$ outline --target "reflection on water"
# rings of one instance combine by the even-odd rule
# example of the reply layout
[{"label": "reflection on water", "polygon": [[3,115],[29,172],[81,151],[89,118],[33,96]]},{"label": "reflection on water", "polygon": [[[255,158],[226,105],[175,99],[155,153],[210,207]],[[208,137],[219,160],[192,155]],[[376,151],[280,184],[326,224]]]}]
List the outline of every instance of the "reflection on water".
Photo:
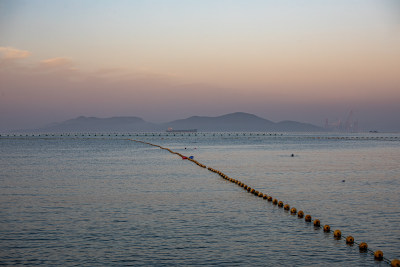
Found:
[{"label": "reflection on water", "polygon": [[[386,264],[373,261],[372,255],[359,253],[357,246],[346,246],[344,240],[334,240],[332,236],[260,198],[255,197],[211,172],[163,150],[126,140],[127,136],[107,137],[96,136],[92,138],[59,136],[0,137],[0,263],[9,264],[100,265],[292,265],[300,266],[319,265],[373,266]],[[400,140],[393,134],[380,139],[363,136],[331,136],[307,134],[273,135],[230,133],[218,134],[200,133],[196,135],[143,134],[134,138],[164,146],[188,156],[192,155],[199,161],[299,209],[321,220],[321,224],[330,224],[332,229],[341,229],[343,236],[352,235],[357,242],[366,241],[371,249],[381,249],[387,259],[400,258],[400,213],[398,188],[400,188]]]}]

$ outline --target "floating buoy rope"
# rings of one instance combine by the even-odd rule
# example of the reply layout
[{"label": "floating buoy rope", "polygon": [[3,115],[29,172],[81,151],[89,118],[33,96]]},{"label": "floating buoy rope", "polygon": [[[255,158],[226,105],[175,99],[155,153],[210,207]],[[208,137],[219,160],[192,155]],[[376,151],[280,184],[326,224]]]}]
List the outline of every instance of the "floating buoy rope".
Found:
[{"label": "floating buoy rope", "polygon": [[[216,169],[207,166],[195,160],[193,156],[188,157],[164,147],[150,143],[138,140],[132,139],[126,139],[128,140],[153,146],[167,151],[173,154],[177,155],[183,159],[190,161],[203,168],[206,168],[210,171],[217,174],[222,178],[228,181],[236,184],[241,187],[248,192],[269,202],[272,202],[272,204],[284,209],[286,211],[290,210],[290,214],[295,215],[300,219],[304,218],[305,222],[309,223],[313,223],[315,229],[321,229],[321,224],[320,220],[316,219],[312,221],[312,218],[310,214],[305,215],[302,210],[297,211],[295,207],[290,208],[290,205],[270,196],[270,195],[257,190],[244,183],[241,181],[232,178],[220,171]],[[359,243],[354,240],[354,236],[347,236],[345,241],[347,245],[352,246],[355,244],[358,245],[360,253],[368,253],[374,256],[375,261],[383,261],[392,266],[400,267],[400,260],[394,259],[391,261],[383,256],[383,252],[379,250],[374,251],[368,247],[367,243],[363,242]],[[340,240],[342,236],[342,232],[338,229],[333,232],[334,239]],[[331,229],[329,225],[323,225],[323,230],[326,234],[330,233]]]}]

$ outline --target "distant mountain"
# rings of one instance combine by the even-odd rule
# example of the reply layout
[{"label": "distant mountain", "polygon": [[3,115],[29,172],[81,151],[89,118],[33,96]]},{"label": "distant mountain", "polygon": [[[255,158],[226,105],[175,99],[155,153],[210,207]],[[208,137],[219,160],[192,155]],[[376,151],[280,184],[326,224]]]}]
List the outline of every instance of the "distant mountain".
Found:
[{"label": "distant mountain", "polygon": [[279,128],[279,131],[283,131],[294,132],[294,131],[301,132],[322,132],[326,131],[326,129],[316,126],[312,124],[307,123],[303,123],[294,121],[282,121],[277,123],[276,124],[278,130]]},{"label": "distant mountain", "polygon": [[186,119],[178,120],[173,121],[165,124],[166,128],[170,127],[174,129],[198,129],[201,131],[264,131],[273,127],[274,123],[268,120],[264,119],[252,114],[238,112],[216,117],[194,116]]},{"label": "distant mountain", "polygon": [[170,127],[174,129],[197,129],[200,131],[324,131],[324,129],[311,124],[303,123],[292,121],[286,121],[275,123],[271,121],[252,114],[240,112],[238,112],[215,117],[205,117],[195,116],[185,119],[172,121],[168,123],[164,124],[165,128]]},{"label": "distant mountain", "polygon": [[319,131],[324,131],[324,129],[311,124],[292,121],[284,121],[276,123],[249,113],[237,112],[215,117],[197,116],[190,117],[185,119],[175,120],[167,123],[159,124],[150,123],[138,117],[116,117],[106,118],[86,117],[82,116],[77,118],[58,123],[54,123],[33,131],[38,132],[134,132],[157,131],[164,131],[168,128],[172,128],[177,130],[182,129],[197,129],[204,132],[209,131],[300,131],[304,132]]}]

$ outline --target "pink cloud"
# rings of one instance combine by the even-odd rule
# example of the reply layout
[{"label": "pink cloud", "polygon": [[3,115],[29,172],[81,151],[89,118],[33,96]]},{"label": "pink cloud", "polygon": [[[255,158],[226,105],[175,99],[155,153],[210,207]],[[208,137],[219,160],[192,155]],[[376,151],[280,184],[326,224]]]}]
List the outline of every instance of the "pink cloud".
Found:
[{"label": "pink cloud", "polygon": [[30,56],[31,54],[29,51],[17,49],[12,47],[0,47],[0,57],[3,59],[17,59],[26,58]]},{"label": "pink cloud", "polygon": [[43,60],[40,62],[41,66],[48,67],[68,67],[73,65],[70,59],[69,59],[65,57],[55,57],[57,58],[52,58],[44,60]]}]

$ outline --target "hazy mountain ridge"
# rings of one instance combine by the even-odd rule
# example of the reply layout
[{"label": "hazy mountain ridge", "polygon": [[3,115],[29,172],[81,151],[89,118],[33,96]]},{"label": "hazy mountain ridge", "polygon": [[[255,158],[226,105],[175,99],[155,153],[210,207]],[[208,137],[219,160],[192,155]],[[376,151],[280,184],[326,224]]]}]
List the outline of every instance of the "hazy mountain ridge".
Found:
[{"label": "hazy mountain ridge", "polygon": [[249,113],[237,112],[215,117],[199,116],[194,116],[184,119],[175,120],[170,122],[157,124],[146,121],[138,117],[112,117],[108,118],[86,117],[82,116],[59,123],[53,123],[44,127],[29,131],[40,132],[132,132],[155,131],[164,131],[170,127],[174,129],[198,129],[198,131],[289,131],[324,131],[323,128],[311,124],[292,121],[282,121],[276,123]]},{"label": "hazy mountain ridge", "polygon": [[163,125],[177,129],[197,129],[201,131],[269,131],[274,130],[274,123],[268,120],[264,119],[252,114],[245,113],[237,112],[215,117],[202,117],[196,116],[185,119],[173,121]]}]

